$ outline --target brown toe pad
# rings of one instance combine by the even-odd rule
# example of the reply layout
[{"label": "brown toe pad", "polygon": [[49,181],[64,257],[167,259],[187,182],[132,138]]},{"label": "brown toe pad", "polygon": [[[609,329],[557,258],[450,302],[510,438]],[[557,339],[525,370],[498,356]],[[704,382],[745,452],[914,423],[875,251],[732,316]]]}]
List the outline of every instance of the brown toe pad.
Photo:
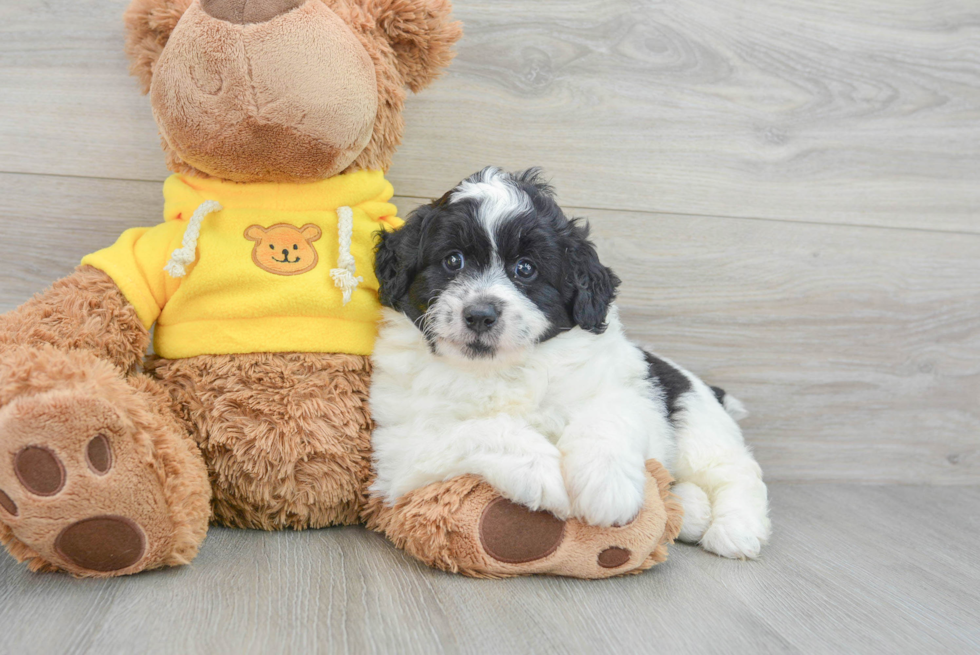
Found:
[{"label": "brown toe pad", "polygon": [[86,519],[69,525],[56,538],[55,547],[60,555],[78,567],[91,571],[104,572],[117,571],[128,568],[138,563],[145,553],[145,539],[143,531],[132,521],[123,517],[113,516],[103,516]]},{"label": "brown toe pad", "polygon": [[86,461],[91,471],[97,475],[105,475],[111,469],[112,463],[112,453],[109,441],[103,434],[98,434],[88,442],[86,449]]},{"label": "brown toe pad", "polygon": [[66,476],[63,464],[53,452],[47,448],[36,446],[29,446],[20,450],[17,454],[14,461],[14,471],[23,486],[30,492],[36,495],[45,497],[55,495],[61,491],[64,486]]},{"label": "brown toe pad", "polygon": [[628,549],[617,547],[609,547],[602,551],[599,555],[597,559],[599,566],[609,569],[621,567],[630,561],[631,553]]},{"label": "brown toe pad", "polygon": [[556,551],[564,539],[565,523],[546,511],[532,511],[501,497],[491,502],[484,511],[480,523],[480,537],[482,545],[487,554],[498,561],[508,563],[524,563],[543,559]]},{"label": "brown toe pad", "polygon": [[18,516],[18,509],[16,504],[5,491],[0,490],[0,506],[8,513],[13,516]]}]

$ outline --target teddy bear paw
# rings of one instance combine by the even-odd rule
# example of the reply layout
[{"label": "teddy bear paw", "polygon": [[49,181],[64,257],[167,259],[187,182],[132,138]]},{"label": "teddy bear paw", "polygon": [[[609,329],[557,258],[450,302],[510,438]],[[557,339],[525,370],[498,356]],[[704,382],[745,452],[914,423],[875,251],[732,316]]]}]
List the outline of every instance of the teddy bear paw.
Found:
[{"label": "teddy bear paw", "polygon": [[[534,511],[501,497],[491,499],[480,514],[477,537],[479,548],[486,556],[481,573],[502,577],[519,575],[540,574],[587,578],[602,578],[640,572],[663,560],[666,555],[665,545],[675,537],[680,521],[680,507],[665,491],[669,482],[664,482],[663,489],[651,472],[645,486],[645,501],[639,513],[631,513],[632,520],[620,526],[597,526],[575,519],[564,521],[545,511]],[[661,468],[656,474],[667,475]]]},{"label": "teddy bear paw", "polygon": [[173,551],[174,524],[164,494],[162,473],[149,437],[122,416],[108,400],[71,391],[52,391],[14,401],[0,410],[0,537],[13,555],[21,560],[29,560],[32,570],[62,569],[80,576],[106,576],[130,573],[161,564]]},{"label": "teddy bear paw", "polygon": [[627,525],[608,527],[589,525],[577,519],[564,521],[547,511],[535,511],[506,499],[477,476],[464,476],[408,493],[392,507],[383,506],[378,498],[373,501],[374,513],[368,519],[369,527],[383,530],[393,542],[427,564],[449,571],[477,577],[498,578],[540,574],[585,578],[604,578],[640,572],[666,559],[666,545],[673,541],[680,528],[683,512],[679,502],[670,493],[671,477],[660,464],[652,460],[647,463],[644,505],[639,513]]}]

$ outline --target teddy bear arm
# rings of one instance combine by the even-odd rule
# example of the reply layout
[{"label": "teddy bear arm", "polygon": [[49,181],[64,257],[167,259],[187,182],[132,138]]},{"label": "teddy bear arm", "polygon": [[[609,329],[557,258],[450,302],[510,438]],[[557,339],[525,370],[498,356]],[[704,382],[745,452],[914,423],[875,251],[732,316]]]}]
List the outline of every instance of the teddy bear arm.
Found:
[{"label": "teddy bear arm", "polygon": [[427,564],[446,571],[482,578],[499,578],[537,574],[590,578],[601,578],[638,573],[664,561],[667,556],[667,547],[677,537],[683,521],[683,508],[671,491],[672,477],[658,461],[647,460],[644,507],[633,521],[621,527],[594,527],[575,519],[562,521],[545,511],[535,512],[502,498],[490,485],[477,476],[465,475],[409,492],[390,506],[379,497],[370,497],[362,515],[368,528],[385,534],[394,545]]},{"label": "teddy bear arm", "polygon": [[62,351],[82,350],[90,352],[127,372],[135,370],[141,363],[149,344],[149,333],[138,317],[135,309],[108,274],[89,266],[80,266],[70,275],[60,280],[13,311],[0,316],[0,350],[18,346],[35,347],[51,346]]}]

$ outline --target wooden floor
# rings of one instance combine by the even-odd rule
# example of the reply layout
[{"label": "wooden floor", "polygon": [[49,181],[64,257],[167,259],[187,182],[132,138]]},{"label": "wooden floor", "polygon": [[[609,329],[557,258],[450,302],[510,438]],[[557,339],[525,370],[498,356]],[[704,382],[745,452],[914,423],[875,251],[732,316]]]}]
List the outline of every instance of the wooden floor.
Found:
[{"label": "wooden floor", "polygon": [[[0,556],[0,652],[172,651],[599,652],[975,652],[979,649],[980,427],[980,12],[975,0],[493,0],[455,0],[467,31],[450,74],[408,104],[406,140],[390,172],[402,214],[489,163],[512,168],[543,165],[570,213],[591,218],[601,253],[625,281],[620,306],[633,336],[743,398],[753,414],[743,425],[772,486],[776,535],[759,563],[727,562],[679,545],[668,564],[644,576],[600,583],[538,579],[488,583],[455,578],[422,568],[361,528],[273,535],[215,530],[193,567],[110,582],[80,582],[57,576],[33,576]],[[0,311],[7,311],[70,270],[83,255],[111,243],[124,228],[157,223],[162,215],[161,182],[167,174],[147,100],[126,73],[121,16],[126,0],[0,0]]]},{"label": "wooden floor", "polygon": [[773,487],[774,520],[780,529],[761,560],[746,563],[723,560],[692,546],[675,546],[667,563],[639,576],[597,582],[533,578],[486,582],[427,569],[362,527],[275,533],[214,529],[192,566],[109,581],[75,580],[57,574],[31,575],[9,560],[0,562],[1,653],[396,653],[400,655],[440,653],[856,653],[975,653],[980,651],[980,561],[975,554],[980,531],[980,490],[972,487],[939,487],[778,484]]}]

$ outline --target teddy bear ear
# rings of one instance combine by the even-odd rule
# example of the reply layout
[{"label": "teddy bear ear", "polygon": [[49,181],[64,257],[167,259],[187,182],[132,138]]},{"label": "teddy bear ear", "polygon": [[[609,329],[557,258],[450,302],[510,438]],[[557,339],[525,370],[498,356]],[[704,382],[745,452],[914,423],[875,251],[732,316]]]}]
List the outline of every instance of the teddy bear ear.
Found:
[{"label": "teddy bear ear", "polygon": [[308,242],[314,242],[320,239],[322,233],[320,228],[314,224],[306,224],[301,229],[301,236]]},{"label": "teddy bear ear", "polygon": [[265,235],[266,229],[258,225],[252,225],[247,228],[244,234],[245,238],[250,241],[261,242]]},{"label": "teddy bear ear", "polygon": [[386,38],[395,54],[397,68],[407,87],[413,92],[417,93],[429,85],[451,61],[454,56],[453,45],[463,36],[462,23],[451,20],[452,4],[450,0],[361,0],[363,8],[375,21],[381,33]]},{"label": "teddy bear ear", "polygon": [[163,50],[171,33],[193,0],[133,0],[124,15],[124,21],[127,29],[126,52],[130,60],[130,72],[138,78],[144,95],[149,90],[155,64]]}]

